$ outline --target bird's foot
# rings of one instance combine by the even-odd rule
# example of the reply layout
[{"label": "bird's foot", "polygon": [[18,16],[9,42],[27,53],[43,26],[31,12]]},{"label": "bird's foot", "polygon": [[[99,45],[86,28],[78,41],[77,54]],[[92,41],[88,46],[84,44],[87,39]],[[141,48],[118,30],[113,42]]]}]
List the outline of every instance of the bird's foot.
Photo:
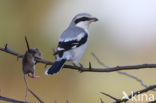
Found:
[{"label": "bird's foot", "polygon": [[79,62],[80,68],[84,68],[82,64],[80,63]]},{"label": "bird's foot", "polygon": [[84,68],[82,64],[80,63],[79,62],[80,68],[79,69],[80,73],[84,71],[82,69]]},{"label": "bird's foot", "polygon": [[72,61],[72,65],[76,67],[78,66],[73,62]]},{"label": "bird's foot", "polygon": [[78,67],[78,72],[79,70],[81,74],[82,71],[83,73],[83,68],[84,68],[82,64],[81,63],[77,63],[80,65],[78,66],[73,62],[72,63],[73,66]]}]

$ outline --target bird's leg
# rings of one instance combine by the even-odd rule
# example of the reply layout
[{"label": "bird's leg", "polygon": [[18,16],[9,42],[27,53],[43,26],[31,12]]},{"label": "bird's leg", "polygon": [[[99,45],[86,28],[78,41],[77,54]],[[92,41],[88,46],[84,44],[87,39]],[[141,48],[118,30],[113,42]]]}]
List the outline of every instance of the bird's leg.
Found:
[{"label": "bird's leg", "polygon": [[84,68],[82,64],[80,62],[79,64],[80,66],[79,71],[82,72],[84,71],[82,69]]},{"label": "bird's leg", "polygon": [[84,68],[82,64],[80,63],[79,62],[80,68]]},{"label": "bird's leg", "polygon": [[81,63],[77,63],[81,66],[79,67],[73,62],[72,61],[72,65],[79,68],[78,69],[81,73],[82,71],[83,65]]},{"label": "bird's leg", "polygon": [[73,62],[72,61],[72,65],[76,67],[78,66]]}]

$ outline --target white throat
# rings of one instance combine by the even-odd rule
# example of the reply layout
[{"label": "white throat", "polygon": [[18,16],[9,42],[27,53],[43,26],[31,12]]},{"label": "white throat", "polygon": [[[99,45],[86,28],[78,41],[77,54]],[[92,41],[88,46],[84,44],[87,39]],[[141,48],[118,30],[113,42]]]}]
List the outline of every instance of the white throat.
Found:
[{"label": "white throat", "polygon": [[88,29],[90,24],[90,22],[86,21],[84,22],[80,22],[76,24],[76,26],[82,28],[88,33]]}]

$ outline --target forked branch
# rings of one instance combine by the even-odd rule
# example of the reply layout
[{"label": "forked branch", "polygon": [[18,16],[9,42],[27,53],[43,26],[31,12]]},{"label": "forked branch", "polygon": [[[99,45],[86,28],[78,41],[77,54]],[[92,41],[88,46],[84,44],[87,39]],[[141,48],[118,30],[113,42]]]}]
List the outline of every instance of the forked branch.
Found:
[{"label": "forked branch", "polygon": [[[89,67],[86,67],[82,68],[78,66],[68,65],[64,65],[64,69],[65,68],[76,70],[81,70],[81,72],[111,72],[123,70],[134,70],[138,69],[137,70],[139,69],[156,68],[156,64],[142,64],[138,65],[122,66],[111,67],[101,68],[93,68],[90,63]],[[0,46],[0,50],[4,52],[8,53],[17,57],[18,58],[23,58],[23,54],[18,53],[9,48],[8,49],[7,43],[5,47],[6,48],[1,48]],[[46,65],[53,65],[54,62],[49,61],[47,60],[41,59],[37,59],[37,63],[42,63]]]}]

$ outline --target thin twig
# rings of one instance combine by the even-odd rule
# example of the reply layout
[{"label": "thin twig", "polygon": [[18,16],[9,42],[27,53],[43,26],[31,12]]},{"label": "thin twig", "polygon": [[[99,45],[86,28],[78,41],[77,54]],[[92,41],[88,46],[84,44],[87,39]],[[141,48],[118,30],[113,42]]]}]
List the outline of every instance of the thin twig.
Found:
[{"label": "thin twig", "polygon": [[[137,81],[144,87],[146,87],[144,88],[148,87],[142,80],[137,77],[132,75],[125,72],[119,71],[117,71],[118,73],[129,77],[136,80]],[[154,89],[151,91],[156,91],[156,89]]]},{"label": "thin twig", "polygon": [[28,89],[29,92],[41,103],[45,103],[40,99],[40,97],[35,94],[31,89]]},{"label": "thin twig", "polygon": [[105,102],[101,99],[103,98],[100,98],[101,102],[102,103],[103,103]]},{"label": "thin twig", "polygon": [[141,90],[139,90],[133,93],[133,95],[131,94],[127,97],[129,98],[126,98],[124,99],[125,98],[119,99],[112,103],[117,103],[126,102],[133,97],[140,94],[147,92],[156,88],[156,85],[152,85],[150,86],[149,86]]},{"label": "thin twig", "polygon": [[[126,102],[134,96],[148,91],[151,90],[155,90],[156,86],[156,85],[153,85],[149,86],[149,87],[144,84],[142,80],[136,77],[125,72],[117,71],[119,74],[125,75],[138,81],[139,83],[140,81],[140,83],[144,88],[145,86],[145,89],[138,91],[134,93],[133,92],[133,96],[131,95],[127,96],[130,98],[128,99],[117,99],[114,97],[106,93],[102,92],[101,93],[115,100],[116,102],[113,103],[117,103]],[[94,53],[91,53],[93,57],[97,60],[98,63],[103,66],[108,68],[108,66],[107,66],[102,62],[100,60]]]},{"label": "thin twig", "polygon": [[66,103],[69,103],[68,99],[67,101],[66,99]]},{"label": "thin twig", "polygon": [[28,93],[28,84],[25,76],[24,74],[24,78],[26,86],[26,90],[25,101],[27,101]]},{"label": "thin twig", "polygon": [[129,95],[125,98],[117,99],[114,97],[108,94],[101,92],[103,94],[109,97],[114,100],[116,101],[112,103],[119,103],[126,102],[131,99],[131,98],[135,96],[149,91],[154,89],[155,87],[156,89],[156,85],[150,85],[152,86],[148,86],[148,87],[137,91],[132,94]]},{"label": "thin twig", "polygon": [[[152,68],[156,68],[156,64],[139,64],[141,65],[137,65],[123,66],[110,67],[104,68],[91,68],[91,70],[88,66],[88,68],[83,67],[85,68],[77,67],[79,66],[68,65],[64,65],[64,69],[65,68],[76,70],[81,70],[83,72],[111,72],[123,70],[132,70],[139,69]],[[9,51],[11,50],[7,47],[7,49],[3,48],[0,47],[0,50],[7,53],[11,54],[15,56],[18,56],[19,58],[23,58],[23,54],[17,53],[13,51]],[[37,59],[37,63],[42,63],[48,65],[53,65],[54,62],[49,61],[42,59]]]},{"label": "thin twig", "polygon": [[99,92],[102,94],[107,96],[116,101],[118,100],[118,99],[114,97],[109,94],[103,92]]},{"label": "thin twig", "polygon": [[[118,73],[129,77],[136,80],[137,81],[144,87],[146,87],[144,88],[149,87],[145,84],[144,83],[142,80],[137,77],[132,75],[125,72],[119,71],[115,71]],[[107,68],[110,66],[105,65],[93,52],[90,54],[95,58],[98,63],[104,67],[108,67]],[[156,91],[156,89],[153,89],[153,91]]]},{"label": "thin twig", "polygon": [[15,103],[30,103],[28,102],[22,101],[10,98],[2,96],[0,96],[0,100],[3,101],[5,101]]},{"label": "thin twig", "polygon": [[148,102],[149,103],[156,103],[156,100]]},{"label": "thin twig", "polygon": [[27,47],[27,49],[30,53],[30,48],[26,35],[25,38],[26,43]]}]

